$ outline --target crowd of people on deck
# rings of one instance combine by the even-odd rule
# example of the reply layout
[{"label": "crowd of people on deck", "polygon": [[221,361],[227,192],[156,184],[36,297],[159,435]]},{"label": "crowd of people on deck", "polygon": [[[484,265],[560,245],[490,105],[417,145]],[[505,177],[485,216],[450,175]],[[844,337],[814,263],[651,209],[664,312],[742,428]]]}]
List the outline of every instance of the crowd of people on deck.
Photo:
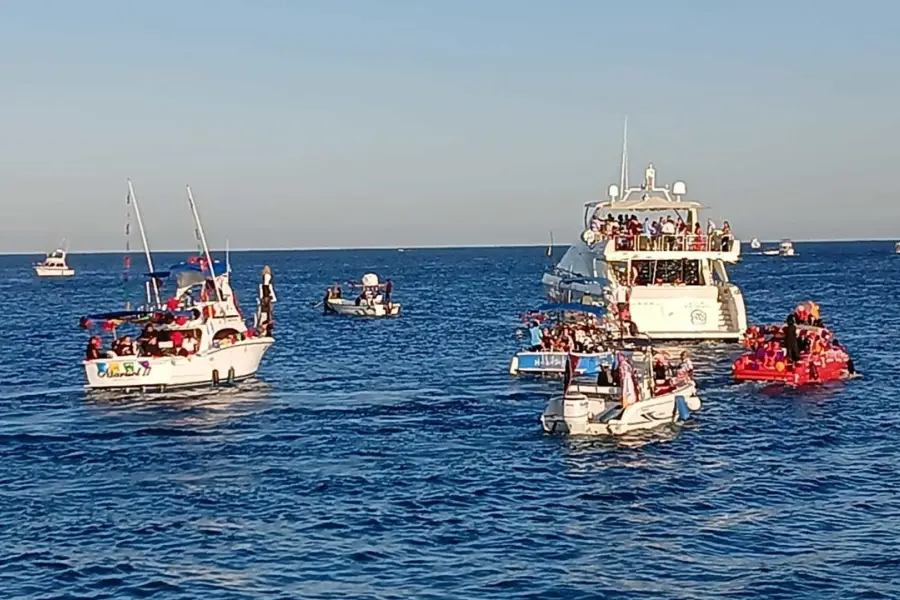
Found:
[{"label": "crowd of people on deck", "polygon": [[[845,349],[825,326],[820,314],[820,307],[812,301],[799,304],[792,313],[787,316],[783,325],[761,326],[750,326],[744,337],[744,344],[750,351],[751,359],[757,368],[781,370],[810,358],[823,357],[833,350],[846,354]],[[848,369],[851,374],[855,372],[852,361],[848,357]]]},{"label": "crowd of people on deck", "polygon": [[84,359],[89,360],[130,356],[145,357],[190,356],[198,351],[200,331],[188,330],[157,330],[151,322],[145,326],[137,340],[128,335],[124,335],[113,340],[111,346],[108,350],[103,347],[103,341],[101,337],[96,335],[90,338]]},{"label": "crowd of people on deck", "polygon": [[617,250],[709,251],[730,251],[734,238],[729,222],[725,220],[721,229],[711,219],[707,221],[707,228],[705,233],[700,223],[685,222],[680,216],[664,216],[652,221],[649,217],[642,220],[635,214],[629,215],[620,214],[616,219],[611,212],[605,218],[597,211],[590,220],[590,229],[595,239],[614,240]]},{"label": "crowd of people on deck", "polygon": [[[693,379],[694,369],[688,350],[683,350],[680,354],[678,363],[674,364],[668,352],[664,351],[654,354],[652,369],[653,376],[652,393],[658,395],[670,392],[686,382]],[[606,364],[601,364],[597,380],[597,386],[611,386],[615,387],[620,385],[618,370]]]},{"label": "crowd of people on deck", "polygon": [[564,352],[587,353],[598,351],[603,347],[603,342],[609,337],[596,317],[587,315],[576,320],[549,323],[546,316],[541,314],[525,316],[528,320],[528,350],[536,352]]}]

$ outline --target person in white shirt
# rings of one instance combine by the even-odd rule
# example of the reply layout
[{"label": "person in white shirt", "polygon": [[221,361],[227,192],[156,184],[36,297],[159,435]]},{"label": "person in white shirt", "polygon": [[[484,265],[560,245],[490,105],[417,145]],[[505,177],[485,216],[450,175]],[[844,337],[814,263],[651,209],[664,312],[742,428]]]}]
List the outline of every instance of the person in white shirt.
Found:
[{"label": "person in white shirt", "polygon": [[183,339],[181,344],[181,348],[184,353],[188,355],[194,354],[197,350],[197,343],[195,339],[191,333],[186,333]]},{"label": "person in white shirt", "polygon": [[670,217],[662,224],[663,246],[664,250],[670,250],[674,247],[676,228],[674,221]]},{"label": "person in white shirt", "polygon": [[627,308],[628,298],[628,289],[624,286],[617,286],[613,293],[613,299],[616,305],[619,316],[621,316]]},{"label": "person in white shirt", "polygon": [[681,353],[681,363],[679,367],[678,372],[679,377],[693,378],[694,368],[692,362],[689,357],[689,352],[686,350]]}]

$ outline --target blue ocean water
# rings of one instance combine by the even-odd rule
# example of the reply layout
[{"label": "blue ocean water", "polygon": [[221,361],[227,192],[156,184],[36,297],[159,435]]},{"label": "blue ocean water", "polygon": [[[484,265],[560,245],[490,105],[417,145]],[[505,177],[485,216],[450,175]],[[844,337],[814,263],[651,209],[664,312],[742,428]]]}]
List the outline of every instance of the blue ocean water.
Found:
[{"label": "blue ocean water", "polygon": [[[275,272],[277,341],[260,370],[260,380],[229,390],[115,400],[94,398],[84,391],[80,363],[87,336],[77,328],[78,315],[123,306],[120,255],[71,256],[78,275],[70,281],[38,281],[28,270],[33,257],[0,256],[0,288],[5,324],[0,350],[0,598],[716,598],[900,598],[900,420],[896,392],[900,258],[889,243],[798,244],[794,259],[747,256],[729,272],[744,291],[751,321],[780,320],[797,301],[814,298],[865,376],[858,380],[796,393],[730,383],[728,369],[737,347],[700,347],[695,360],[704,408],[693,423],[624,443],[602,440],[576,441],[542,435],[537,418],[560,383],[511,379],[506,373],[519,313],[542,300],[539,278],[547,260],[542,248],[231,253],[236,291],[249,311],[261,267],[269,263]],[[314,305],[329,282],[356,279],[367,270],[392,278],[406,314],[397,320],[359,321],[324,317]]]}]

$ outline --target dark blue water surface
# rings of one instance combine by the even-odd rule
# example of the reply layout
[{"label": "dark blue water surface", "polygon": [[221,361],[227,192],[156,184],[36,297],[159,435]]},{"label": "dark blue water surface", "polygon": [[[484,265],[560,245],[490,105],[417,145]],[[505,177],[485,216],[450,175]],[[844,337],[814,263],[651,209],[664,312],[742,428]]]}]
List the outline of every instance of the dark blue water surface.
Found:
[{"label": "dark blue water surface", "polygon": [[[744,290],[751,321],[779,320],[799,300],[816,299],[866,377],[843,384],[794,393],[729,383],[729,366],[737,347],[700,347],[696,359],[704,408],[692,424],[626,442],[569,440],[542,435],[537,419],[559,382],[516,380],[506,374],[519,312],[541,301],[540,274],[547,260],[541,248],[232,253],[235,288],[249,309],[262,265],[272,265],[278,294],[276,343],[263,363],[259,380],[231,390],[115,400],[91,397],[82,388],[81,358],[87,336],[76,327],[79,314],[123,306],[120,255],[71,256],[78,275],[70,281],[37,281],[28,269],[34,257],[0,256],[0,292],[5,326],[0,342],[0,597],[5,598],[666,598],[900,598],[900,412],[897,408],[899,258],[889,243],[800,244],[794,259],[747,256],[730,273]],[[367,270],[391,277],[406,313],[398,320],[361,321],[326,318],[311,306],[331,280],[356,279]]]}]

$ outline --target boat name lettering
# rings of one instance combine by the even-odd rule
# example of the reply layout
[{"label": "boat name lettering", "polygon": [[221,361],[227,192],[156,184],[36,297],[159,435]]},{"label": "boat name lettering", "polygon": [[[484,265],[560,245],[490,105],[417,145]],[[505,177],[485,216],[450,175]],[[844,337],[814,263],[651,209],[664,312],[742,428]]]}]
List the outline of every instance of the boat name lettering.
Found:
[{"label": "boat name lettering", "polygon": [[544,354],[540,354],[535,363],[535,368],[564,368],[565,366],[564,355]]},{"label": "boat name lettering", "polygon": [[97,363],[97,373],[98,377],[105,378],[137,377],[149,376],[152,368],[149,361],[139,361],[135,362],[129,362]]}]

